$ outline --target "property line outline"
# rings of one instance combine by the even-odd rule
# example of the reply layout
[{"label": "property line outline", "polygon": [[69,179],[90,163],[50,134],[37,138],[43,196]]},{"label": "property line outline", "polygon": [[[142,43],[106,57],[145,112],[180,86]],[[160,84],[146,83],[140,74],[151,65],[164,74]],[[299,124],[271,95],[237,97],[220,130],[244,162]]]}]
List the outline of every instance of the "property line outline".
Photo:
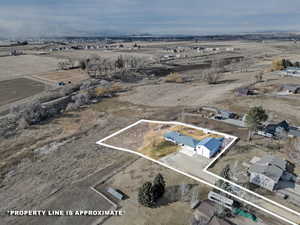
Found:
[{"label": "property line outline", "polygon": [[289,208],[262,196],[245,188],[237,184],[236,184],[206,170],[227,151],[238,138],[234,136],[220,132],[198,127],[193,125],[175,121],[163,121],[149,120],[141,119],[134,123],[96,142],[96,144],[113,149],[130,153],[135,154],[158,164],[190,178],[214,188],[252,206],[286,222],[293,225],[299,225],[295,223],[264,208],[251,202],[233,194],[204,180],[177,169],[157,160],[151,158],[136,151],[107,144],[103,142],[143,122],[164,124],[181,125],[200,130],[206,130],[207,132],[211,132],[225,136],[233,138],[233,140],[222,152],[218,154],[218,156],[209,163],[203,170],[203,172],[229,183],[242,189],[266,201],[275,205],[296,215],[300,215],[299,213]]}]

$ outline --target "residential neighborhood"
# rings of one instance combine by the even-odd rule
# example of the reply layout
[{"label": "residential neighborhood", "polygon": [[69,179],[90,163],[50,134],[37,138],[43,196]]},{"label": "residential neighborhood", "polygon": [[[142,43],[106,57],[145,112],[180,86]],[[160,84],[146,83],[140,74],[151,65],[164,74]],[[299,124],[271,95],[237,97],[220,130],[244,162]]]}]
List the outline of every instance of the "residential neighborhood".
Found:
[{"label": "residential neighborhood", "polygon": [[300,225],[300,9],[300,0],[261,0],[243,1],[173,0],[155,1],[135,0],[87,1],[71,0],[1,0],[0,12],[0,225]]}]

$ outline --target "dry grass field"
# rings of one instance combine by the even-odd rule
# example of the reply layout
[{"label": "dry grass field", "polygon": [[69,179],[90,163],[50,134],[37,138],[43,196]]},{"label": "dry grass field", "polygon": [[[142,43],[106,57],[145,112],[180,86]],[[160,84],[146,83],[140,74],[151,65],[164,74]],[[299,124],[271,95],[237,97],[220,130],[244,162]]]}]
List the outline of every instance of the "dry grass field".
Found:
[{"label": "dry grass field", "polygon": [[133,56],[149,59],[153,58],[152,54],[148,54],[139,52],[122,52],[122,48],[121,50],[95,50],[83,50],[71,51],[59,52],[51,53],[51,56],[62,58],[82,59],[88,58],[92,56],[95,56],[107,58],[116,58],[121,55],[124,56]]},{"label": "dry grass field", "polygon": [[40,74],[36,76],[38,79],[44,80],[57,83],[58,82],[62,82],[67,83],[70,81],[73,83],[77,83],[83,80],[84,80],[88,79],[88,75],[83,71],[79,69],[76,69],[72,70],[66,70],[49,72]]},{"label": "dry grass field", "polygon": [[[129,89],[117,97],[104,99],[86,109],[72,112],[31,127],[0,143],[1,156],[0,161],[1,170],[0,185],[0,210],[5,211],[12,208],[47,208],[60,200],[82,208],[84,194],[74,195],[74,193],[84,193],[86,186],[72,186],[87,175],[96,182],[101,179],[103,175],[94,176],[95,171],[113,164],[120,166],[127,160],[134,157],[129,154],[95,145],[95,142],[141,119],[173,121],[182,119],[181,114],[183,108],[207,106],[211,106],[243,114],[252,106],[262,105],[267,111],[271,120],[275,121],[288,120],[292,125],[300,126],[300,100],[298,96],[276,97],[271,95],[273,90],[286,83],[300,83],[300,78],[282,77],[269,72],[265,72],[262,82],[255,85],[264,95],[238,97],[233,93],[236,88],[247,86],[255,81],[255,76],[259,71],[268,71],[274,58],[281,57],[299,60],[299,46],[292,46],[292,42],[278,41],[255,42],[249,41],[207,41],[203,42],[177,42],[137,43],[142,45],[141,50],[129,51],[116,50],[112,51],[71,51],[50,53],[50,56],[34,56],[0,57],[0,81],[11,80],[7,83],[0,83],[0,106],[39,92],[43,85],[27,80],[12,80],[23,76],[31,76],[54,83],[58,81],[71,81],[75,83],[86,78],[79,70],[56,72],[57,64],[62,58],[70,58],[78,59],[88,57],[94,54],[105,57],[115,57],[122,54],[152,58],[167,53],[164,48],[180,46],[186,47],[191,46],[225,46],[237,48],[236,52],[215,54],[218,58],[243,55],[254,60],[247,72],[242,72],[238,65],[230,66],[217,85],[210,85],[201,79],[202,69],[198,68],[181,71],[187,79],[187,83],[166,83],[163,78],[153,76],[134,83],[121,83]],[[167,185],[172,187],[185,183],[195,183],[187,178],[161,167],[146,160],[140,159],[125,170],[109,179],[108,184],[123,191],[130,197],[120,204],[126,212],[125,217],[113,217],[105,221],[105,225],[129,224],[138,225],[142,224],[153,225],[153,217],[161,224],[183,225],[188,223],[192,212],[188,204],[178,201],[163,205],[159,208],[152,210],[141,207],[136,203],[137,187],[143,182],[147,181],[161,171],[166,178]],[[272,152],[286,158],[283,142],[279,149],[269,150],[265,145],[270,143],[264,138],[248,148],[245,143],[248,133],[247,128],[239,128],[216,121],[197,117],[185,118],[183,122],[234,135],[240,137],[242,141],[226,155],[211,169],[218,174],[226,164],[241,166],[242,162],[250,160],[254,156],[261,156]],[[143,149],[144,153],[154,158],[159,158],[171,152],[178,151],[177,146],[164,143],[161,138],[167,128],[145,125],[141,125],[131,132],[126,132],[110,140],[109,144],[134,150]],[[34,223],[27,223],[24,218],[4,217],[4,224],[42,224],[37,216]],[[175,59],[178,64],[200,63],[215,56],[200,56],[190,60],[189,58]],[[181,132],[199,139],[205,137],[202,132],[179,128],[175,128]],[[208,187],[199,184],[201,188],[200,193],[203,199],[207,196]],[[44,224],[60,224],[59,218],[52,217],[53,221]],[[164,149],[158,154],[155,148]],[[81,225],[91,224],[86,222],[82,221]]]},{"label": "dry grass field", "polygon": [[20,55],[22,56],[17,56],[1,57],[0,60],[0,66],[1,70],[0,73],[0,80],[6,80],[13,79],[20,76],[30,75],[34,75],[39,74],[45,72],[56,70],[59,59],[58,59],[51,57],[40,56],[28,55]]},{"label": "dry grass field", "polygon": [[42,83],[30,79],[24,78],[19,78],[11,80],[0,81],[0,106],[2,106],[31,96],[41,92],[45,89],[45,85]]}]

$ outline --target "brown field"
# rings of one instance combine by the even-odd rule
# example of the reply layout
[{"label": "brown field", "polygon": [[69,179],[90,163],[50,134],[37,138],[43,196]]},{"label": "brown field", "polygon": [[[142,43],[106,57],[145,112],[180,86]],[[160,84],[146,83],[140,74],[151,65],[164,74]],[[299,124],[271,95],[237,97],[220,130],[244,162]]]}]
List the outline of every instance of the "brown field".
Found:
[{"label": "brown field", "polygon": [[[193,183],[189,179],[141,159],[116,175],[112,173],[126,162],[135,159],[133,155],[95,145],[95,142],[141,119],[161,120],[170,121],[176,120],[241,137],[241,141],[217,162],[212,170],[218,174],[227,163],[245,173],[241,164],[255,156],[274,153],[283,158],[287,158],[283,142],[277,149],[274,143],[269,143],[268,139],[262,138],[248,148],[246,141],[248,133],[247,128],[239,128],[216,121],[198,117],[182,118],[181,113],[184,108],[192,107],[211,106],[243,114],[252,106],[262,105],[269,114],[270,121],[288,120],[293,125],[300,126],[300,100],[298,96],[276,97],[269,95],[238,97],[234,96],[234,89],[252,84],[255,80],[255,75],[261,71],[268,71],[274,58],[283,57],[293,60],[300,60],[299,53],[300,46],[287,41],[266,41],[265,43],[248,41],[206,41],[204,42],[173,42],[137,43],[144,45],[141,50],[89,51],[71,51],[50,53],[50,56],[21,56],[0,58],[0,80],[10,80],[24,76],[32,76],[53,83],[60,81],[69,81],[76,82],[85,78],[79,71],[50,72],[56,70],[57,64],[61,59],[70,57],[76,59],[88,57],[94,54],[105,57],[115,57],[121,54],[131,54],[149,58],[168,54],[163,48],[181,46],[185,47],[194,46],[225,46],[237,48],[235,52],[199,55],[187,53],[188,57],[174,60],[178,65],[192,65],[181,72],[188,82],[184,83],[165,83],[164,78],[152,76],[133,83],[123,83],[129,89],[117,97],[106,99],[84,110],[68,113],[40,124],[18,132],[16,136],[7,139],[0,143],[1,154],[0,201],[0,211],[5,211],[9,209],[60,208],[60,204],[80,209],[92,207],[102,209],[106,207],[104,202],[97,202],[95,197],[86,193],[90,186],[98,182],[105,176],[110,177],[108,184],[119,189],[130,197],[120,204],[126,212],[126,216],[109,218],[104,224],[111,225],[138,225],[142,224],[156,225],[153,220],[163,225],[167,224],[178,225],[188,224],[192,212],[188,204],[179,201],[166,204],[152,210],[141,207],[136,203],[137,188],[141,183],[152,179],[158,172],[162,172],[166,179],[168,186],[175,186],[186,182]],[[203,69],[193,66],[216,57],[232,57],[241,55],[253,59],[248,72],[242,72],[237,64],[228,67],[228,72],[224,73],[219,83],[211,86],[201,79]],[[178,150],[168,145],[162,153],[154,154],[149,151],[150,139],[144,140],[146,133],[153,137],[158,131],[163,133],[163,129],[154,131],[155,127],[141,126],[137,130],[120,135],[110,144],[134,150],[142,148],[155,158]],[[35,217],[30,221],[24,217],[3,217],[4,224],[50,224],[57,225],[64,224],[89,225],[93,222],[91,217],[70,221],[66,218],[52,217],[46,221],[39,217]],[[293,83],[300,83],[300,78],[282,77],[269,72],[265,72],[262,83],[255,85],[260,91],[270,94],[282,84]],[[28,80],[28,88],[24,88],[25,82],[18,81],[17,87],[25,91],[19,94],[15,87],[16,83],[12,81],[0,96],[2,102],[10,102],[39,91],[39,84],[33,88]],[[266,224],[285,224],[281,221],[274,222],[270,215],[261,212],[267,220]],[[207,195],[208,188],[200,184],[203,200]],[[110,169],[104,174],[96,172],[104,167]],[[202,133],[187,133],[198,138],[202,137]],[[276,209],[266,204],[265,206],[277,213]],[[250,224],[245,221],[237,221],[236,224]],[[0,82],[0,91],[7,87]],[[166,147],[165,142],[162,146],[158,144],[158,148]],[[84,183],[79,183],[83,178],[87,178]],[[153,140],[162,143],[161,135],[159,140]],[[273,150],[265,145],[273,146]],[[296,172],[300,171],[298,165]]]},{"label": "brown field", "polygon": [[18,78],[16,79],[10,80],[0,81],[0,106],[1,106],[20,100],[34,95],[41,92],[45,89],[45,85],[42,83],[30,79],[24,78]]},{"label": "brown field", "polygon": [[67,58],[78,59],[88,58],[92,56],[95,56],[109,58],[116,58],[120,55],[127,56],[135,56],[150,59],[152,58],[152,55],[150,54],[131,52],[122,52],[122,50],[118,51],[104,50],[80,50],[76,51],[69,51],[52,53],[51,55],[57,57]]},{"label": "brown field", "polygon": [[13,79],[20,76],[30,75],[34,75],[39,74],[45,72],[56,70],[59,59],[58,59],[51,57],[40,56],[28,55],[20,55],[22,56],[17,56],[1,57],[0,60],[0,66],[1,70],[0,73],[0,80],[6,80]]},{"label": "brown field", "polygon": [[73,83],[77,83],[83,80],[88,79],[88,75],[84,72],[79,69],[76,69],[72,70],[67,70],[50,72],[37,75],[36,77],[42,80],[44,80],[52,82],[63,82],[67,83],[70,81]]}]

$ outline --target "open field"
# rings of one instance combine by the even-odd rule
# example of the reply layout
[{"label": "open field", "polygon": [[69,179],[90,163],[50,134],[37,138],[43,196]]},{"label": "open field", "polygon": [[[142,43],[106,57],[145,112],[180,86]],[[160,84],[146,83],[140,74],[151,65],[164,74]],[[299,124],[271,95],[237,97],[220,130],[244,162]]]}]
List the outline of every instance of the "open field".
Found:
[{"label": "open field", "polygon": [[[166,83],[163,77],[153,75],[134,82],[119,82],[127,91],[119,94],[115,97],[102,99],[97,103],[73,112],[69,112],[23,130],[19,130],[15,136],[8,138],[0,142],[0,212],[10,209],[45,208],[65,208],[69,206],[75,209],[90,208],[106,209],[111,206],[103,199],[89,191],[90,187],[103,180],[105,184],[118,188],[130,197],[119,204],[127,213],[122,217],[112,217],[105,221],[103,225],[136,224],[158,225],[173,224],[188,225],[192,211],[188,203],[179,201],[169,202],[164,200],[161,207],[153,210],[140,207],[136,202],[137,188],[141,183],[153,178],[157,172],[162,172],[171,187],[187,183],[197,184],[200,189],[201,199],[205,199],[207,192],[210,188],[173,171],[130,154],[114,150],[94,144],[99,140],[141,119],[183,122],[233,135],[240,138],[240,142],[217,162],[211,170],[218,175],[228,163],[242,173],[246,173],[242,163],[247,162],[254,156],[262,156],[270,153],[289,160],[296,164],[295,172],[300,173],[298,160],[287,156],[287,142],[278,143],[265,138],[257,138],[251,146],[246,142],[249,130],[206,118],[182,116],[183,109],[191,107],[212,106],[242,114],[246,113],[251,106],[262,105],[267,111],[270,121],[278,121],[286,120],[296,126],[300,126],[300,99],[298,95],[286,96],[274,96],[282,84],[300,84],[300,78],[282,77],[269,72],[273,58],[284,57],[294,60],[300,60],[299,53],[300,46],[296,46],[287,41],[267,41],[263,42],[245,41],[210,41],[162,42],[136,42],[142,45],[141,49],[130,50],[120,49],[111,51],[97,50],[84,50],[53,52],[48,56],[36,56],[30,55],[0,58],[0,106],[35,94],[41,91],[45,85],[22,78],[27,76],[54,84],[61,81],[74,83],[86,79],[85,74],[78,70],[56,71],[57,63],[63,58],[70,58],[78,59],[88,57],[94,54],[105,57],[116,57],[121,54],[152,58],[170,54],[165,48],[198,46],[217,47],[233,47],[237,49],[233,52],[224,52],[202,55],[193,50],[187,50],[188,57],[179,58],[166,62],[170,64],[176,63],[181,74],[187,78],[187,82],[181,84],[173,83]],[[195,175],[201,174],[213,184],[218,179],[212,179],[201,171],[210,161],[196,159],[191,161],[187,155],[180,154],[177,146],[163,143],[161,138],[144,138],[153,137],[158,133],[163,134],[165,128],[147,126],[138,126],[134,132],[121,134],[110,143],[120,147],[138,150],[144,154],[163,161],[176,168],[181,167]],[[217,85],[210,85],[202,79],[203,68],[196,66],[214,58],[232,57],[241,55],[253,59],[248,71],[242,71],[238,63],[230,64]],[[8,217],[0,217],[4,224],[56,224],[71,224],[90,225],[96,218],[81,217],[77,219],[59,218],[42,218]],[[247,86],[255,83],[255,75],[260,71],[264,71],[263,82],[253,84],[261,93],[254,96],[236,96],[234,92],[236,88]],[[293,221],[300,221],[299,216],[290,213],[272,204],[250,196],[261,207]],[[264,219],[265,225],[281,225],[286,223],[256,208],[255,213]],[[237,217],[231,221],[237,225],[251,223],[241,217]],[[191,132],[178,128],[183,132],[198,138],[204,137],[202,132]],[[267,197],[275,197],[266,192],[260,192]],[[131,166],[121,169],[129,161]],[[157,223],[152,223],[152,218],[157,218]],[[159,155],[153,146],[161,150]],[[28,51],[36,51],[27,46]],[[296,210],[299,206],[290,206]]]},{"label": "open field", "polygon": [[1,67],[0,76],[0,80],[6,80],[13,79],[20,76],[39,74],[40,73],[56,70],[57,69],[57,65],[59,61],[58,59],[50,57],[39,56],[29,55],[20,55],[22,56],[17,56],[1,57],[0,60],[0,69]]},{"label": "open field", "polygon": [[61,82],[67,83],[70,81],[73,83],[77,83],[88,78],[87,74],[79,69],[75,69],[71,70],[55,71],[54,72],[42,73],[38,75],[34,76],[39,79],[56,83]]},{"label": "open field", "polygon": [[11,80],[0,81],[0,106],[2,106],[31,96],[41,92],[45,89],[45,85],[44,84],[30,79],[24,78],[19,78]]},{"label": "open field", "polygon": [[133,56],[140,57],[148,59],[152,59],[153,58],[152,54],[148,54],[136,52],[122,52],[122,50],[117,51],[105,50],[78,50],[76,51],[70,51],[55,53],[51,53],[51,56],[54,57],[63,58],[82,59],[88,58],[92,56],[95,56],[107,58],[116,58],[120,55],[127,56]]}]

